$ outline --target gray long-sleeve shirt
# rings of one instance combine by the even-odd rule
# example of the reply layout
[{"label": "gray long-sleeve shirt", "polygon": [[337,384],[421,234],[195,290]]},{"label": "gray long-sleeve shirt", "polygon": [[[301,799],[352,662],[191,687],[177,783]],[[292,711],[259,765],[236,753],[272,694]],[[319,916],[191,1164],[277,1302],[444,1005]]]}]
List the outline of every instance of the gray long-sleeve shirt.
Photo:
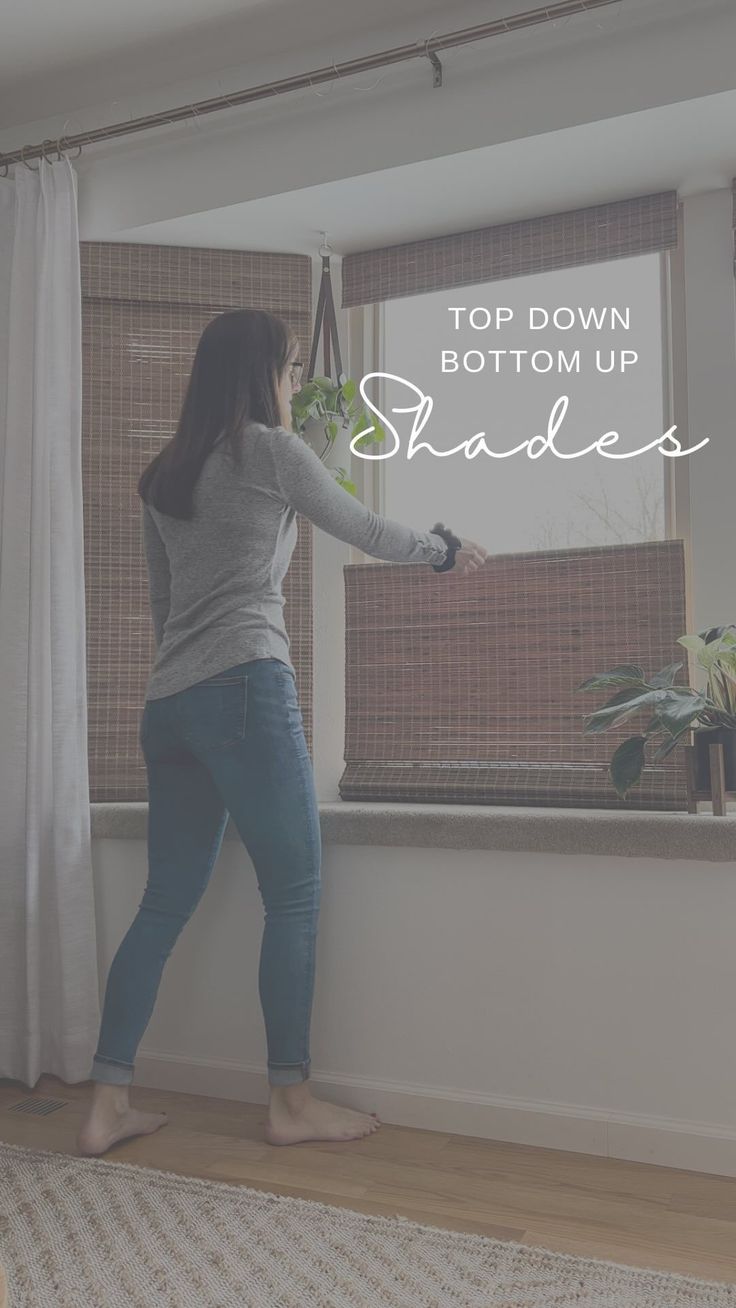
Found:
[{"label": "gray long-sleeve shirt", "polygon": [[252,423],[242,432],[242,466],[235,465],[221,437],[208,457],[194,491],[194,518],[179,520],[143,503],[143,536],[149,579],[150,604],[158,649],[146,691],[146,700],[165,697],[242,662],[275,656],[292,667],[284,619],[282,585],[297,540],[297,512],[331,535],[385,561],[442,563],[448,547],[440,536],[427,531],[417,531],[375,514],[341,487],[302,438],[284,429]]}]

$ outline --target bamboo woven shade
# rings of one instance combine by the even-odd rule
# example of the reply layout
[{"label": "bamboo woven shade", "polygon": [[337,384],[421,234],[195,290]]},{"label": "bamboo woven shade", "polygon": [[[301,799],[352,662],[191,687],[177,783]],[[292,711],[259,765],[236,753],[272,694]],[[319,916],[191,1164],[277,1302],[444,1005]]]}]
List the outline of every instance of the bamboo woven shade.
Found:
[{"label": "bamboo woven shade", "polygon": [[342,261],[342,308],[353,307],[412,295],[499,280],[670,249],[677,245],[677,193],[670,191],[632,199],[349,254]]},{"label": "bamboo woven shade", "polygon": [[640,784],[621,801],[607,775],[608,762],[618,743],[639,731],[638,718],[602,735],[583,736],[583,717],[605,702],[606,695],[575,691],[583,679],[620,663],[640,664],[647,676],[679,658],[676,639],[686,631],[683,541],[673,541],[495,556],[473,576],[438,575],[423,565],[353,565],[346,567],[346,765],[339,787],[342,799],[670,810],[686,809],[683,752],[677,749],[658,767],[646,767]]},{"label": "bamboo woven shade", "polygon": [[[138,738],[145,688],[156,651],[150,613],[138,481],[143,469],[173,435],[196,346],[206,323],[223,310],[246,307],[267,309],[281,317],[296,331],[304,350],[311,342],[311,261],[307,256],[82,242],[83,342],[83,481],[87,625],[88,739],[91,802],[146,801],[148,780]],[[299,519],[299,539],[285,583],[285,614],[308,742],[312,727],[312,682],[311,523]]]}]

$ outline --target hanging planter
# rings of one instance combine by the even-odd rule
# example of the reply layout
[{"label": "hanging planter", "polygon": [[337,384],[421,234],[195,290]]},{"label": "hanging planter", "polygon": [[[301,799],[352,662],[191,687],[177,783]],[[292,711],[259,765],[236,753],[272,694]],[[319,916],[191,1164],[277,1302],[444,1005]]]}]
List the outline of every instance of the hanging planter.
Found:
[{"label": "hanging planter", "polygon": [[[343,487],[352,494],[356,494],[356,488],[349,475],[351,440],[362,431],[368,431],[356,444],[361,449],[385,439],[385,431],[376,415],[366,408],[359,394],[358,384],[343,374],[330,272],[330,256],[321,246],[322,274],[313,334],[307,380],[293,396],[291,404],[293,427],[296,434],[302,436]],[[314,377],[319,337],[323,334],[323,357],[324,375]],[[330,344],[334,347],[336,380],[331,379]]]},{"label": "hanging planter", "polygon": [[378,419],[356,398],[357,388],[355,381],[350,379],[334,382],[325,376],[308,380],[292,399],[292,415],[295,432],[303,437],[317,455],[333,473],[344,488],[355,495],[356,489],[347,472],[351,456],[350,444],[354,436],[372,426],[374,430],[356,442],[358,449],[383,441],[385,433]]}]

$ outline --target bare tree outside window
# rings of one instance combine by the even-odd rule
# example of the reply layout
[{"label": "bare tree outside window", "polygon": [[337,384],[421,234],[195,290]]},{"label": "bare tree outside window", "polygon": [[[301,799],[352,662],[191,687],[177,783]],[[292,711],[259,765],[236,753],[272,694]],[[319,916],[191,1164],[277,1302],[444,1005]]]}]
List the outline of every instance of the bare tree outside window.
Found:
[{"label": "bare tree outside window", "polygon": [[533,537],[532,548],[542,550],[579,547],[604,544],[626,544],[660,539],[664,539],[664,509],[661,480],[653,475],[636,473],[633,478],[630,494],[624,506],[615,504],[602,478],[597,493],[575,492],[569,512],[564,516],[548,514]]}]

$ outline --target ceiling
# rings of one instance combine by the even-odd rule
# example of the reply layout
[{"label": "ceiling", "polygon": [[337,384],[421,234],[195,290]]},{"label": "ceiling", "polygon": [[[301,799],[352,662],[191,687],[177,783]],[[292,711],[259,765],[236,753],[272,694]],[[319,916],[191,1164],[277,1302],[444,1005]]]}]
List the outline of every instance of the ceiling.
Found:
[{"label": "ceiling", "polygon": [[546,213],[674,188],[682,195],[729,186],[736,172],[736,90],[549,133],[384,170],[116,233],[115,239],[138,242],[316,254],[324,229],[336,254],[450,232],[539,214],[542,194]]},{"label": "ceiling", "polygon": [[[220,73],[232,86],[245,85],[355,56],[542,7],[541,0],[374,0],[123,0],[3,0],[0,48],[0,132],[93,108],[102,114],[102,121],[133,115],[136,96],[164,97],[160,108],[176,102],[177,91],[191,89],[191,98],[206,98],[231,88],[219,85]],[[628,23],[641,20],[668,23],[696,7],[706,17],[708,9],[726,6],[733,0],[624,0]],[[595,27],[614,28],[622,11],[615,5],[599,11],[591,20]],[[578,18],[555,19],[554,27],[572,31]],[[187,87],[195,80],[217,79],[217,86]]]},{"label": "ceiling", "polygon": [[[736,91],[725,92],[552,132],[372,172],[147,226],[106,233],[103,239],[316,253],[323,229],[337,254],[539,214],[541,194],[547,213],[670,188],[690,192],[728,186],[736,171]],[[0,128],[37,121],[46,113],[63,116],[77,105],[112,104],[119,94],[126,116],[133,116],[136,94],[154,86],[165,102],[179,103],[167,86],[253,64],[264,81],[274,63],[290,61],[294,71],[347,56],[343,52],[378,48],[528,9],[540,0],[459,0],[450,8],[445,0],[270,0],[125,0],[5,0],[0,48]],[[629,0],[602,12],[606,24],[637,19],[661,22],[692,11],[693,0]],[[727,0],[698,0],[697,7],[707,30],[707,13],[724,7]],[[708,58],[706,41],[693,58]]]},{"label": "ceiling", "polygon": [[251,67],[268,60],[290,59],[300,71],[304,66],[304,49],[324,55],[323,64],[341,58],[344,44],[372,34],[370,49],[393,43],[396,30],[406,29],[400,40],[413,40],[531,7],[523,0],[456,0],[452,8],[443,0],[281,0],[124,0],[3,0],[0,51],[0,129],[37,121],[52,115],[117,101],[119,96],[130,96],[230,69]]}]

